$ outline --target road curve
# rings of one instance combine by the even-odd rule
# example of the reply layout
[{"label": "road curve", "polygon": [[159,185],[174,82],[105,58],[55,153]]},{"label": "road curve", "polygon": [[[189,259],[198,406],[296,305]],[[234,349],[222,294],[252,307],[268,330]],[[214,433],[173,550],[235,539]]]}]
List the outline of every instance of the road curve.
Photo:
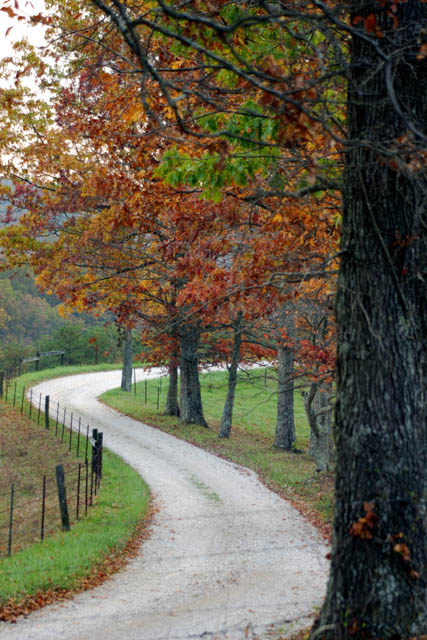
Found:
[{"label": "road curve", "polygon": [[[117,453],[140,473],[149,485],[159,510],[154,519],[150,538],[143,543],[138,556],[126,568],[99,587],[76,596],[73,600],[48,606],[13,624],[0,623],[0,638],[6,640],[186,640],[195,638],[240,640],[244,638],[273,637],[281,630],[289,632],[311,625],[313,611],[321,604],[327,577],[326,546],[318,533],[292,506],[264,487],[253,472],[225,461],[187,443],[122,415],[98,402],[96,398],[107,389],[119,386],[121,372],[92,373],[46,381],[34,388],[36,394],[49,394],[52,401],[66,406],[86,423],[103,431],[105,445]],[[138,370],[138,379],[156,374]]]}]

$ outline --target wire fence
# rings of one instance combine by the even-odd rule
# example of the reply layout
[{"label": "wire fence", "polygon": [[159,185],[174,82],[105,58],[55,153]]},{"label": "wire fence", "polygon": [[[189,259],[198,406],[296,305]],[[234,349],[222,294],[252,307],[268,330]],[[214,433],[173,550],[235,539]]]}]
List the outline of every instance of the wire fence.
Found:
[{"label": "wire fence", "polygon": [[51,437],[60,438],[66,448],[76,458],[59,465],[52,464],[40,479],[35,479],[30,483],[21,481],[19,468],[14,471],[13,480],[8,490],[0,493],[0,556],[12,555],[31,543],[44,540],[48,536],[59,531],[68,531],[76,522],[87,514],[88,509],[92,506],[99,491],[102,476],[103,434],[96,429],[92,429],[91,436],[89,425],[83,425],[81,419],[76,419],[71,411],[58,403],[50,403],[50,395],[35,394],[31,388],[26,402],[26,388],[19,388],[16,380],[6,379],[3,389],[3,399],[17,408],[18,403],[21,414],[28,412],[28,416],[42,428],[30,436],[35,441],[48,430]]}]

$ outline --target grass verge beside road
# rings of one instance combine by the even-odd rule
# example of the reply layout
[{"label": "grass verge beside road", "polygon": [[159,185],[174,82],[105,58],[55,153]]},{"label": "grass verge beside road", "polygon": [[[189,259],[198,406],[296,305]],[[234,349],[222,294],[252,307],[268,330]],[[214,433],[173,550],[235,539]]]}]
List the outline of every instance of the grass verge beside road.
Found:
[{"label": "grass verge beside road", "polygon": [[227,386],[227,372],[206,373],[201,376],[202,397],[205,417],[209,425],[208,429],[195,425],[183,425],[178,419],[162,414],[166,397],[168,384],[167,378],[150,380],[138,383],[131,393],[116,389],[107,392],[100,397],[102,401],[123,413],[203,448],[215,454],[256,471],[268,486],[288,499],[327,535],[329,535],[333,506],[333,473],[316,474],[314,461],[308,453],[309,429],[305,416],[302,399],[299,393],[295,392],[295,417],[298,453],[290,453],[273,447],[276,415],[277,385],[269,370],[257,369],[247,373],[240,374],[237,388],[232,432],[229,440],[217,438]]},{"label": "grass verge beside road", "polygon": [[[144,531],[144,518],[148,519],[149,509],[149,489],[140,476],[117,456],[105,449],[104,456],[102,485],[94,506],[89,509],[87,515],[74,524],[70,532],[62,532],[49,536],[42,542],[30,544],[8,557],[0,559],[0,620],[13,620],[17,615],[26,613],[54,600],[66,598],[72,592],[86,589],[99,583],[125,563],[128,556],[133,554]],[[46,469],[59,463],[68,455],[66,439],[63,443],[46,430],[28,418],[28,405],[24,402],[23,413],[20,412],[22,390],[43,379],[87,371],[87,367],[72,368],[41,371],[23,375],[17,382],[17,399],[15,409],[4,403],[0,403],[0,439],[4,455],[0,478],[12,469],[17,483],[23,478],[29,506],[32,501],[31,494],[32,486],[39,488]],[[38,431],[44,440],[31,455],[33,465],[29,465],[28,455]],[[18,438],[19,444],[18,457],[11,462],[12,451]],[[20,472],[19,465],[22,465],[22,478]],[[103,369],[94,366],[95,371]]]}]

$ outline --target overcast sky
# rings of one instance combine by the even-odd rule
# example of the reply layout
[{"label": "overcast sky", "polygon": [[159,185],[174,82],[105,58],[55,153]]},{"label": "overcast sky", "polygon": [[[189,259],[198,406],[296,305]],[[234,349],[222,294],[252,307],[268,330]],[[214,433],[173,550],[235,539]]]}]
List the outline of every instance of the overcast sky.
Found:
[{"label": "overcast sky", "polygon": [[[18,40],[24,36],[26,36],[32,44],[37,45],[43,43],[43,27],[37,26],[26,25],[24,21],[19,21],[15,18],[10,18],[7,12],[0,10],[0,58],[13,56],[13,50],[12,46],[14,41]],[[21,9],[20,14],[28,17],[32,15],[37,14],[43,11],[45,7],[43,0],[30,0],[32,1],[21,0],[20,5]],[[12,27],[7,36],[6,37],[7,30]]]}]

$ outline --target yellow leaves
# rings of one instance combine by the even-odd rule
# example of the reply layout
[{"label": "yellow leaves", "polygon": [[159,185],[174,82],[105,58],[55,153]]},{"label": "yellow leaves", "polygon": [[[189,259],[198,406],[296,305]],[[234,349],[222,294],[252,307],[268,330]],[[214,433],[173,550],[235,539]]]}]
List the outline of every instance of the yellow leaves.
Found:
[{"label": "yellow leaves", "polygon": [[144,109],[141,102],[138,101],[133,103],[129,109],[123,113],[123,120],[127,125],[131,125],[137,122],[143,122],[144,118]]},{"label": "yellow leaves", "polygon": [[404,543],[398,543],[393,546],[393,551],[398,554],[402,557],[403,561],[407,563],[410,562],[411,558],[408,546]]}]

